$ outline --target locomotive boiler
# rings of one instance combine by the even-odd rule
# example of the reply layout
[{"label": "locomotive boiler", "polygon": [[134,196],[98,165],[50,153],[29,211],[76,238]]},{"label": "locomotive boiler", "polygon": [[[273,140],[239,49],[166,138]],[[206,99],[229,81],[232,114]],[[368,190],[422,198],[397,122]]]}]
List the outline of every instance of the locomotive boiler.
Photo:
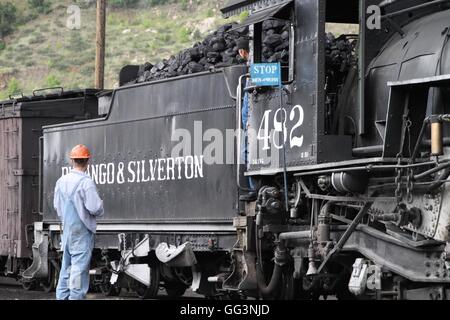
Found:
[{"label": "locomotive boiler", "polygon": [[[250,16],[236,28],[249,28],[251,64],[267,61],[267,37],[271,37],[276,24],[286,25],[287,43],[279,57],[283,71],[281,88],[261,87],[253,84],[245,66],[237,65],[211,69],[207,71],[123,86],[113,91],[108,115],[101,119],[45,127],[43,162],[43,222],[35,225],[34,264],[22,275],[27,279],[48,277],[47,259],[59,249],[60,226],[51,204],[55,181],[69,169],[67,154],[73,145],[82,143],[96,151],[89,170],[105,202],[106,215],[99,224],[92,270],[93,281],[107,294],[117,294],[121,287],[131,286],[143,297],[154,297],[162,287],[173,297],[181,296],[188,287],[208,297],[257,297],[281,299],[315,299],[333,294],[340,298],[409,299],[448,299],[450,291],[449,188],[450,165],[448,152],[450,61],[449,35],[450,1],[404,0],[400,1],[358,0],[335,1],[329,0],[231,0],[221,11],[227,17],[249,10]],[[327,46],[327,23],[342,23],[359,25],[359,34],[340,36],[354,39],[352,50],[342,58],[340,49]],[[240,195],[248,190],[248,177],[257,185],[257,200],[252,202],[240,201]],[[248,128],[242,128],[242,100],[246,92],[249,97],[250,110]],[[242,151],[248,153],[248,163],[240,161]]]}]

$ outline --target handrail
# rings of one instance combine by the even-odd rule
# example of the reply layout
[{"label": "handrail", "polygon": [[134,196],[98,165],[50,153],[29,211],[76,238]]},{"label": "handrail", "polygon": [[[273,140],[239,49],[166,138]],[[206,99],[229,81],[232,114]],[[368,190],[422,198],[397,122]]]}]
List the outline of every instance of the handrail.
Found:
[{"label": "handrail", "polygon": [[242,79],[250,76],[249,74],[245,74],[240,76],[237,90],[236,98],[237,96],[237,109],[238,107],[237,114],[238,114],[236,127],[238,131],[237,136],[237,140],[236,171],[236,176],[237,184],[238,188],[242,191],[248,192],[252,191],[254,191],[247,188],[242,187],[240,183],[240,167],[241,163],[240,159],[241,155],[241,141],[242,137],[241,133],[242,113]]},{"label": "handrail", "polygon": [[42,136],[40,137],[39,138],[39,158],[38,179],[38,210],[39,214],[43,214],[43,207],[42,209],[43,203],[42,199],[43,195],[43,189],[42,191],[43,185],[43,167],[42,169],[43,161],[43,136]]},{"label": "handrail", "polygon": [[60,95],[62,95],[64,92],[64,88],[60,86],[56,86],[58,87],[51,87],[39,89],[34,90],[33,92],[33,96],[36,97],[36,93],[39,92],[51,90],[60,89],[61,91]]},{"label": "handrail", "polygon": [[394,12],[381,16],[381,19],[387,19],[400,15],[404,13],[410,13],[413,11],[429,7],[435,5],[446,3],[450,3],[450,0],[436,0],[434,1],[425,3],[411,7]]}]

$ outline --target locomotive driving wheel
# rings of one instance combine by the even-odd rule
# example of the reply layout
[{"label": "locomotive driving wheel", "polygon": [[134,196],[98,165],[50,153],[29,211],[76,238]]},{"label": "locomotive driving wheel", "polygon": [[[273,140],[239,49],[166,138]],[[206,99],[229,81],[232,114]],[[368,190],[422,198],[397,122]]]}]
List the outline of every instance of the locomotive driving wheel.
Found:
[{"label": "locomotive driving wheel", "polygon": [[159,290],[160,280],[160,274],[158,266],[154,266],[150,268],[150,284],[151,285],[147,286],[137,281],[135,281],[135,290],[137,294],[140,299],[147,299],[156,298]]}]

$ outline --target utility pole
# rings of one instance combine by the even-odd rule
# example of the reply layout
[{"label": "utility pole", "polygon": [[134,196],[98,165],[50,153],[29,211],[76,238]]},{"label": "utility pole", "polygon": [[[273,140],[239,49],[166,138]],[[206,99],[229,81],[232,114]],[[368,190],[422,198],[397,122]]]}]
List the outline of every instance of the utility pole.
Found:
[{"label": "utility pole", "polygon": [[106,17],[106,0],[97,0],[97,13],[96,36],[96,49],[95,72],[95,87],[98,89],[104,89],[104,77],[105,55],[105,51]]}]

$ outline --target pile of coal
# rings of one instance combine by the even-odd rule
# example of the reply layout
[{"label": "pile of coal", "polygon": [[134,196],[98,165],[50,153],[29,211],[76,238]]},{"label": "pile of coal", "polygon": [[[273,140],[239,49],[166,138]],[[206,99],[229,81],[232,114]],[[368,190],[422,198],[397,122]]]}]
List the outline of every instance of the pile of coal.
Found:
[{"label": "pile of coal", "polygon": [[[237,46],[237,39],[248,36],[248,28],[238,28],[238,23],[231,23],[222,26],[208,36],[201,42],[196,43],[193,47],[186,49],[171,57],[154,64],[148,62],[140,66],[138,77],[133,83],[138,83],[196,73],[222,67],[245,63],[239,54]],[[262,62],[273,63],[279,62],[284,66],[289,65],[290,25],[289,21],[279,20],[274,19],[263,22],[262,33]],[[344,36],[336,37],[330,33],[326,36],[326,62],[327,76],[331,76],[337,83],[342,82],[351,66],[355,64],[355,42]]]},{"label": "pile of coal", "polygon": [[220,27],[214,32],[210,34],[201,42],[197,43],[191,48],[186,49],[177,54],[154,65],[148,62],[140,66],[138,77],[135,82],[143,82],[196,73],[209,70],[213,67],[223,67],[238,64],[245,63],[239,54],[236,42],[239,38],[248,36],[248,28],[235,29],[238,25],[234,22]]},{"label": "pile of coal", "polygon": [[289,41],[290,37],[289,28],[290,24],[288,21],[280,20],[268,20],[263,22],[262,47],[262,62],[273,63],[279,62],[283,65],[287,65],[289,62]]}]

